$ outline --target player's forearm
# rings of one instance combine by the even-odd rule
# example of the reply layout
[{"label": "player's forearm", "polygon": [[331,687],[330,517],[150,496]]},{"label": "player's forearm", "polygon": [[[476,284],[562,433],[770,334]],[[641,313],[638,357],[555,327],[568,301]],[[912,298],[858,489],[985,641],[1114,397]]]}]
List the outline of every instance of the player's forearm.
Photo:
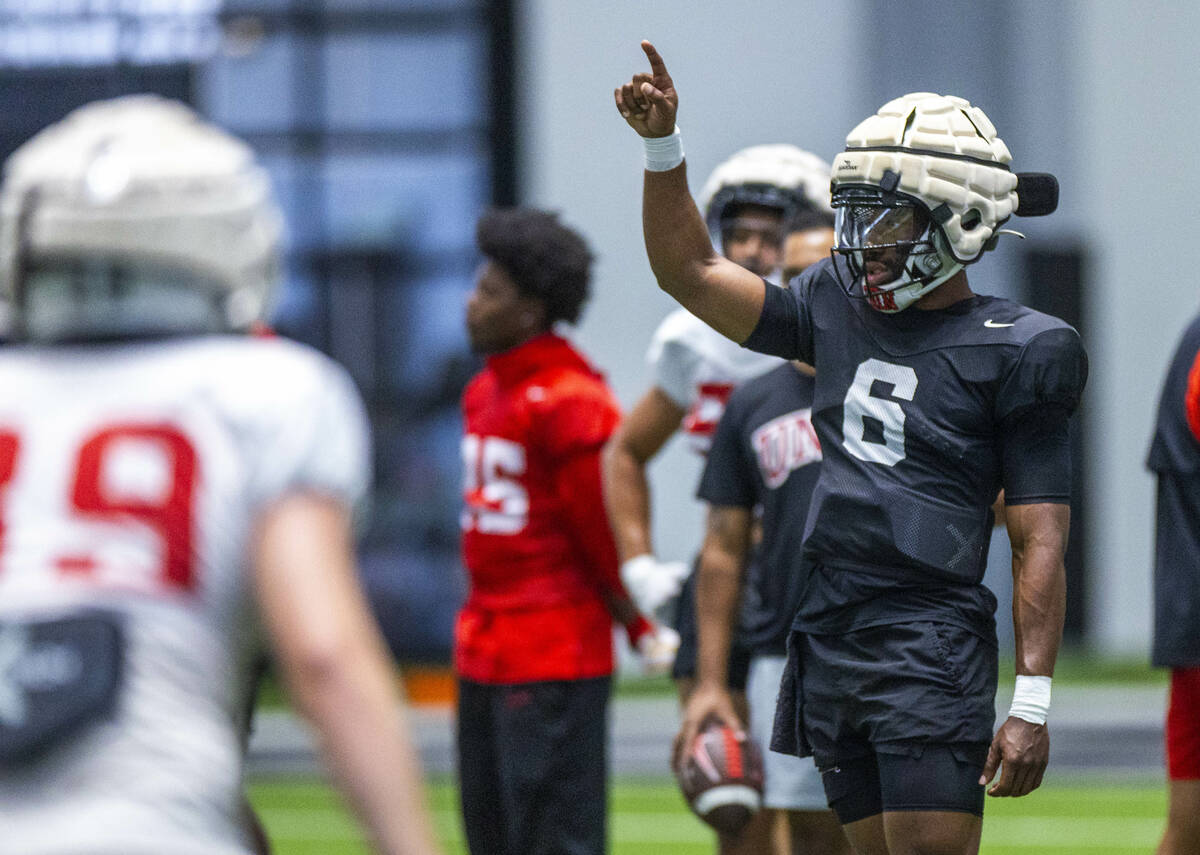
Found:
[{"label": "player's forearm", "polygon": [[740,595],[740,569],[730,555],[710,555],[706,549],[697,572],[695,606],[697,613],[698,651],[697,656],[697,678],[699,682],[724,686],[727,682],[729,654]]},{"label": "player's forearm", "polygon": [[687,309],[719,333],[738,343],[744,342],[756,328],[762,312],[766,285],[761,277],[718,255],[714,250],[704,223],[688,191],[684,165],[665,172],[646,172],[644,181],[643,228],[648,257],[660,287]]},{"label": "player's forearm", "polygon": [[716,257],[707,229],[687,187],[686,162],[677,168],[661,172],[646,171],[644,175],[643,208],[643,231],[649,262],[660,287],[687,307],[704,285],[703,274],[705,269]]},{"label": "player's forearm", "polygon": [[697,675],[698,682],[726,686],[729,654],[735,629],[743,585],[744,560],[749,547],[751,520],[749,512],[739,508],[712,507],[709,512],[706,536],[697,573],[695,602],[698,634]]},{"label": "player's forearm", "polygon": [[[1062,634],[1065,615],[1066,591],[1064,558],[1070,510],[1067,505],[1012,506],[1008,511],[1010,538],[1013,542],[1013,569],[1014,579],[1013,612],[1016,649],[1016,673],[1020,675],[1052,676]],[[1017,537],[1010,537],[1016,529]]]},{"label": "player's forearm", "polygon": [[1061,556],[1052,549],[1036,547],[1026,550],[1022,560],[1014,559],[1015,584],[1014,589],[1013,614],[1016,643],[1016,674],[1052,676],[1063,630],[1066,598],[1065,570]]},{"label": "player's forearm", "polygon": [[294,663],[287,675],[293,699],[321,736],[321,748],[331,771],[341,783],[355,810],[374,837],[380,852],[390,855],[424,855],[438,851],[427,815],[420,766],[392,679],[392,671],[382,651],[361,644],[355,649],[348,647],[335,656]]},{"label": "player's forearm", "polygon": [[604,456],[603,501],[620,560],[625,561],[635,556],[653,553],[650,519],[650,491],[644,465],[622,442],[614,441],[606,448]]}]

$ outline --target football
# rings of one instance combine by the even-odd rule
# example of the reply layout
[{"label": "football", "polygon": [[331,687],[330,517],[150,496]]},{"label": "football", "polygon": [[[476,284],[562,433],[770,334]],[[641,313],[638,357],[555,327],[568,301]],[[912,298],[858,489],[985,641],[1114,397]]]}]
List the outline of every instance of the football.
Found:
[{"label": "football", "polygon": [[733,834],[740,832],[762,805],[763,783],[763,758],[757,745],[746,736],[739,738],[735,730],[714,719],[705,723],[692,742],[677,771],[677,779],[684,798],[695,814],[719,832]]}]

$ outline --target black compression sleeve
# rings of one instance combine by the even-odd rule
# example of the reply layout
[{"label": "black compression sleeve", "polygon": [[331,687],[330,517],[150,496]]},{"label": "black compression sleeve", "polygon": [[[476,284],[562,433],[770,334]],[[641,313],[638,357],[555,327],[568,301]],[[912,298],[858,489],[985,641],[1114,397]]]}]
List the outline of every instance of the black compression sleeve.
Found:
[{"label": "black compression sleeve", "polygon": [[797,303],[796,298],[790,289],[773,286],[764,280],[765,290],[763,309],[755,329],[741,345],[748,349],[789,359],[802,358],[797,351],[797,338],[796,329],[798,321]]},{"label": "black compression sleeve", "polygon": [[1003,444],[1002,457],[1002,481],[1005,492],[1005,503],[1010,505],[1046,502],[1069,503],[1071,490],[1070,413],[1062,406],[1050,405],[1037,408],[1004,423],[1001,434]]}]

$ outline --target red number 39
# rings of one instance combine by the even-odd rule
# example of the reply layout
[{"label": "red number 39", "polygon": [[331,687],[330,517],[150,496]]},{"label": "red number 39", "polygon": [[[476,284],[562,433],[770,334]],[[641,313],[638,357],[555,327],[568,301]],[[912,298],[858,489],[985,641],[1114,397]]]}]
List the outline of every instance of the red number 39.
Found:
[{"label": "red number 39", "polygon": [[[190,590],[194,584],[192,511],[197,462],[195,451],[186,436],[173,426],[160,424],[124,424],[104,428],[90,435],[83,443],[78,453],[70,498],[73,511],[82,518],[113,521],[134,520],[156,532],[163,543],[163,564],[159,578],[168,588]],[[155,445],[169,464],[166,487],[161,496],[150,499],[111,495],[105,487],[104,467],[115,446],[131,441]],[[0,502],[16,474],[21,437],[10,431],[0,431]],[[88,573],[95,568],[95,562],[85,555],[60,558],[59,568]],[[3,546],[4,526],[0,519],[0,550]]]}]

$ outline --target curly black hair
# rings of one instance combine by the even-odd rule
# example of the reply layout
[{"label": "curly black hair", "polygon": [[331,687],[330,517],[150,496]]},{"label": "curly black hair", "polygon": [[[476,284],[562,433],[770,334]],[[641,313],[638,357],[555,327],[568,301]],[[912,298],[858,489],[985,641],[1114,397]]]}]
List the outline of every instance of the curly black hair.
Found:
[{"label": "curly black hair", "polygon": [[583,306],[590,294],[591,264],[594,258],[586,242],[578,233],[559,222],[557,213],[531,208],[515,207],[491,209],[478,220],[476,231],[477,246],[483,255],[500,266],[512,278],[521,294],[538,300],[544,305],[548,324],[561,320],[574,324],[579,320]]}]

